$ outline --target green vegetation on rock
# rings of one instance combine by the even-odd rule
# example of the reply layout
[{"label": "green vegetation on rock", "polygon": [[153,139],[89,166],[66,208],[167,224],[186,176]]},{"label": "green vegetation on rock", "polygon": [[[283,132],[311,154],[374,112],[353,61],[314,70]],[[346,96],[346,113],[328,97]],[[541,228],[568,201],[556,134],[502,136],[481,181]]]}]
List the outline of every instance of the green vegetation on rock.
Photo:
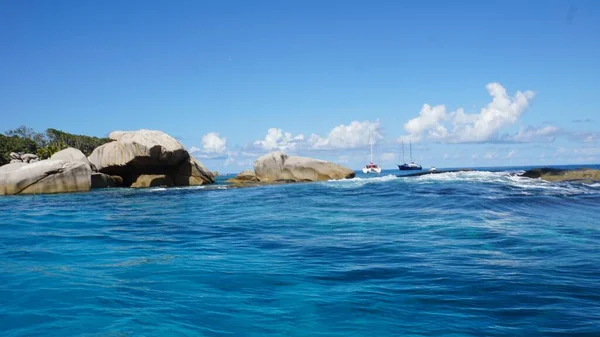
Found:
[{"label": "green vegetation on rock", "polygon": [[19,152],[36,154],[42,159],[47,159],[55,153],[63,149],[70,147],[76,148],[80,150],[87,156],[97,147],[110,141],[111,139],[72,134],[59,130],[50,128],[43,133],[36,132],[31,128],[25,126],[21,126],[15,129],[6,131],[4,134],[0,134],[0,165],[4,165],[10,162],[10,152]]}]

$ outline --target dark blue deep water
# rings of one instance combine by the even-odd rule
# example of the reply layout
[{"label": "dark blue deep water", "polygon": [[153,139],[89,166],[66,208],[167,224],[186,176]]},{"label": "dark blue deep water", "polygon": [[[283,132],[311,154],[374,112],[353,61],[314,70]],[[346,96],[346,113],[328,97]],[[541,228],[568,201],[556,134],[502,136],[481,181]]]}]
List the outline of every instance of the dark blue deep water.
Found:
[{"label": "dark blue deep water", "polygon": [[465,172],[416,177],[396,177],[391,170],[378,177],[359,177],[354,180],[233,189],[218,184],[209,188],[153,189],[109,189],[80,194],[6,197],[0,199],[0,336],[485,336],[600,336],[600,184],[563,183],[555,184],[513,176],[506,172]]}]

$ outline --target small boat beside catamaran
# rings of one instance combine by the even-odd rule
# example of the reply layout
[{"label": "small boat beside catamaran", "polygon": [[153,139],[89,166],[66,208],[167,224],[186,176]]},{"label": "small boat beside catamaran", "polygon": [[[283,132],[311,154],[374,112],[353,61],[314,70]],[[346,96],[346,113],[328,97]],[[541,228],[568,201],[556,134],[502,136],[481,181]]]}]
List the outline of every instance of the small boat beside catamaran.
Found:
[{"label": "small boat beside catamaran", "polygon": [[402,165],[398,165],[399,170],[422,170],[422,169],[421,165],[415,163],[412,159],[412,145],[411,141],[409,144],[410,150],[410,164],[407,164],[404,159],[404,144],[402,141],[402,159],[404,163]]}]

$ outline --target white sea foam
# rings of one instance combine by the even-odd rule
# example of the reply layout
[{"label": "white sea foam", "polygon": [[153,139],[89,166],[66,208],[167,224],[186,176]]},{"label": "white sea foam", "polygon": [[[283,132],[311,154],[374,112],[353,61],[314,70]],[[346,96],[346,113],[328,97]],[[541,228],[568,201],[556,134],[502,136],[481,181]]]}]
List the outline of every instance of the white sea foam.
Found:
[{"label": "white sea foam", "polygon": [[356,177],[351,179],[333,180],[329,180],[321,183],[335,188],[355,188],[363,186],[367,184],[379,183],[383,183],[392,181],[400,179],[397,176],[389,174],[391,175],[378,176],[374,177]]},{"label": "white sea foam", "polygon": [[156,187],[154,188],[150,188],[145,191],[152,193],[155,192],[160,192],[168,190],[166,189],[168,188],[160,187]]},{"label": "white sea foam", "polygon": [[506,181],[506,177],[512,175],[508,172],[500,172],[478,171],[458,171],[456,172],[449,172],[433,174],[428,174],[415,177],[402,177],[407,180],[413,179],[419,182],[436,182],[453,181],[476,182],[501,182]]},{"label": "white sea foam", "polygon": [[539,179],[534,179],[518,176],[523,171],[503,171],[499,172],[483,171],[459,171],[403,177],[404,176],[389,175],[370,177],[356,177],[352,179],[338,180],[331,180],[321,183],[326,186],[334,188],[345,189],[359,188],[369,184],[385,184],[394,182],[405,184],[437,184],[461,182],[466,183],[476,183],[493,184],[507,186],[513,188],[515,192],[524,195],[566,195],[598,193],[599,184],[562,183],[550,182]]},{"label": "white sea foam", "polygon": [[471,183],[491,183],[504,185],[519,189],[521,193],[526,195],[545,194],[565,194],[563,195],[577,194],[598,193],[588,187],[598,187],[600,184],[587,185],[583,184],[561,182],[563,183],[549,182],[539,179],[535,179],[519,176],[518,174],[523,172],[512,172],[504,171],[500,172],[480,171],[463,171],[461,172],[450,172],[412,177],[406,177],[404,178],[407,183],[413,182],[418,183],[460,182]]},{"label": "white sea foam", "polygon": [[[192,190],[205,189],[209,186],[212,186],[210,185],[202,185],[198,186],[189,186],[171,187],[167,188],[163,187],[154,187],[146,189],[141,190],[146,191],[151,193],[156,192],[160,192],[172,190]],[[222,189],[221,186],[217,186],[219,187],[212,187],[218,189]],[[227,187],[223,187],[223,189],[225,188]]]}]

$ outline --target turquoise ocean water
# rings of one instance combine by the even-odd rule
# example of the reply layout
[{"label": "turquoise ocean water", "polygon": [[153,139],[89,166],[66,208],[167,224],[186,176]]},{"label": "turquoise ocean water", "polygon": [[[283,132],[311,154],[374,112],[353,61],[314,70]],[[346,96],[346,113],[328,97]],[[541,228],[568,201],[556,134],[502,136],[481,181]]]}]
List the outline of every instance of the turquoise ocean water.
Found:
[{"label": "turquoise ocean water", "polygon": [[510,175],[520,169],[502,169],[397,178],[398,171],[385,171],[379,177],[361,175],[351,180],[234,189],[219,183],[211,187],[96,190],[90,193],[0,198],[0,336],[600,336],[600,184],[565,183],[555,184]]}]

